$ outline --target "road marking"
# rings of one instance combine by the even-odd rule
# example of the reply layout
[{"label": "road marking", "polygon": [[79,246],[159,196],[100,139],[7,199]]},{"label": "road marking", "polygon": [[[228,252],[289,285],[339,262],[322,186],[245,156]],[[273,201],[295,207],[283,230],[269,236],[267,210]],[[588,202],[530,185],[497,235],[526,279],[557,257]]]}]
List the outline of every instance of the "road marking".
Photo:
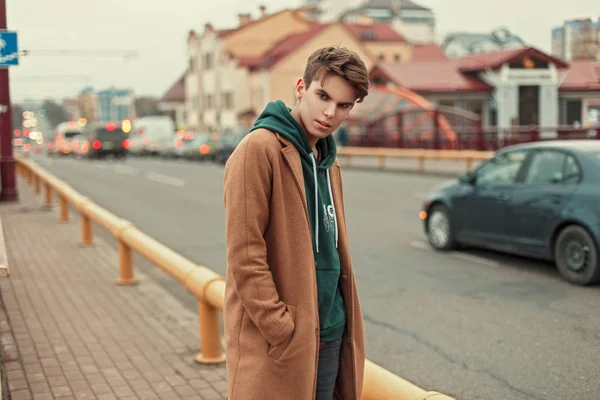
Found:
[{"label": "road marking", "polygon": [[146,179],[161,183],[170,185],[178,187],[184,187],[185,185],[185,181],[181,179],[172,177],[165,175],[152,172],[147,172],[146,175]]},{"label": "road marking", "polygon": [[426,243],[421,241],[413,241],[411,242],[410,243],[410,247],[411,247],[423,250],[432,250],[430,246]]},{"label": "road marking", "polygon": [[[501,266],[498,262],[481,257],[463,253],[457,252],[451,251],[453,252],[444,253],[452,257],[471,262],[483,265],[494,268]],[[434,252],[435,251],[428,243],[420,241],[411,241],[409,245],[414,248],[426,251]]]},{"label": "road marking", "polygon": [[454,257],[462,259],[468,261],[481,264],[486,266],[496,268],[494,267],[499,267],[499,263],[495,261],[489,260],[485,258],[468,254],[463,253],[453,252],[452,254]]},{"label": "road marking", "polygon": [[131,176],[133,176],[137,175],[137,170],[131,167],[119,165],[113,165],[113,169],[115,172]]}]

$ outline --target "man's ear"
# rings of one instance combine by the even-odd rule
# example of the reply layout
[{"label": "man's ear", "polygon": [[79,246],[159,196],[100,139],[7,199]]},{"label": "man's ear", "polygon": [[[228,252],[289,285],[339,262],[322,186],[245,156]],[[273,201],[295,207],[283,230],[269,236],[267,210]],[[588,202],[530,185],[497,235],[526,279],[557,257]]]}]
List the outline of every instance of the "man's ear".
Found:
[{"label": "man's ear", "polygon": [[299,78],[296,84],[296,96],[298,101],[302,101],[301,100],[305,92],[305,83],[303,79],[304,78]]}]

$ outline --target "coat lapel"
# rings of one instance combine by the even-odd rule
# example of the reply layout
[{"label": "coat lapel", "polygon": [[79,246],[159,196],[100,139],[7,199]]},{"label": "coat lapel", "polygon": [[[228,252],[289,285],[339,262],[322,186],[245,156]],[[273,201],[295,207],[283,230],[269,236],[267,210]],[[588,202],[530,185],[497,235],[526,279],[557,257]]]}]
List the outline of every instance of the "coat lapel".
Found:
[{"label": "coat lapel", "polygon": [[309,221],[308,209],[306,197],[306,190],[304,184],[304,179],[300,155],[294,145],[290,143],[279,135],[278,136],[284,146],[281,150],[282,155],[292,174],[297,188],[300,192],[307,219]]}]

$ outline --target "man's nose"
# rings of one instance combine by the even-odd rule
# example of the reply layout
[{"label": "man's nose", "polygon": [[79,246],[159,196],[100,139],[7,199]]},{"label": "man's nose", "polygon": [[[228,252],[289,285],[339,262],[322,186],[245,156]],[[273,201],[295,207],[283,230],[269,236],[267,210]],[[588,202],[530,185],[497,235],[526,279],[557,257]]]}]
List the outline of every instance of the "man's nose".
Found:
[{"label": "man's nose", "polygon": [[329,105],[328,105],[324,112],[324,115],[328,118],[333,118],[335,115],[336,108],[335,104],[331,104]]}]

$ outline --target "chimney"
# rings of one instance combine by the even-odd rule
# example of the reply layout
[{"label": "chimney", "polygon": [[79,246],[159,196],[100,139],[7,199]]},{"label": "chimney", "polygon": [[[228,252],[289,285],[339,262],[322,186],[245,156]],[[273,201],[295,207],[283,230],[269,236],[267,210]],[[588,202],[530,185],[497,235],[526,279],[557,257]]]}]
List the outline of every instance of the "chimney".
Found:
[{"label": "chimney", "polygon": [[261,19],[267,16],[266,7],[267,6],[261,5],[259,7],[260,13],[260,17]]},{"label": "chimney", "polygon": [[249,13],[240,13],[239,15],[238,13],[239,22],[239,26],[241,27],[251,22],[252,20],[251,14]]}]

